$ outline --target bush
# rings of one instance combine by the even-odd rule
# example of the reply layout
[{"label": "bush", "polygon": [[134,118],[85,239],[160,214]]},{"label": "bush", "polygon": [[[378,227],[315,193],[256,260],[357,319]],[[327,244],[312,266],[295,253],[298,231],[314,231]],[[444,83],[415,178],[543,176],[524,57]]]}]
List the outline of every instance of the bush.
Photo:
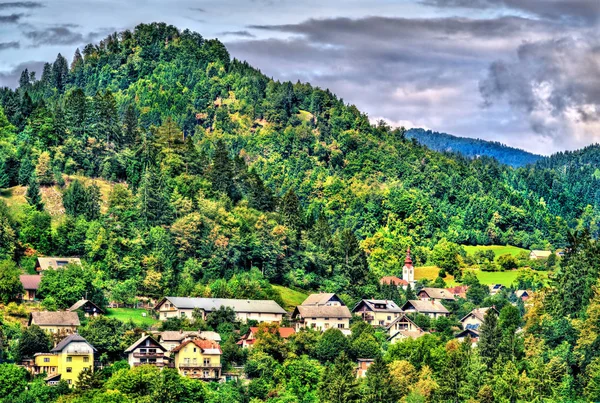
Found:
[{"label": "bush", "polygon": [[25,308],[23,305],[19,305],[14,302],[10,302],[6,307],[6,311],[10,316],[19,317],[27,317],[27,313]]}]

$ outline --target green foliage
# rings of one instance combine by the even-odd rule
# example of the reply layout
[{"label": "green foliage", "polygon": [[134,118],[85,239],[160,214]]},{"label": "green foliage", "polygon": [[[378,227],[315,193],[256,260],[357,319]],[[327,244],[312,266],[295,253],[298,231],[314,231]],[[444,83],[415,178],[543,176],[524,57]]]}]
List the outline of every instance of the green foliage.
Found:
[{"label": "green foliage", "polygon": [[20,271],[16,265],[10,260],[2,260],[0,263],[0,302],[5,304],[12,300],[16,299],[18,295],[24,292],[22,285],[19,278]]},{"label": "green foliage", "polygon": [[46,271],[43,276],[39,288],[39,294],[44,297],[51,297],[55,299],[57,306],[61,309],[66,309],[82,298],[85,298],[92,301],[100,307],[105,307],[106,301],[104,294],[94,283],[94,274],[88,269],[77,264],[70,264],[63,267]]},{"label": "green foliage", "polygon": [[35,174],[32,174],[28,180],[28,185],[26,193],[26,199],[30,206],[39,211],[42,211],[44,207],[41,194],[38,180]]},{"label": "green foliage", "polygon": [[39,353],[49,352],[51,341],[47,333],[43,331],[38,325],[33,325],[25,329],[19,339],[18,350],[18,354],[21,359],[26,358],[30,358],[34,356],[34,354]]},{"label": "green foliage", "polygon": [[326,330],[320,338],[315,350],[315,354],[318,359],[323,362],[332,362],[343,352],[349,351],[349,341],[338,328],[331,328]]},{"label": "green foliage", "polygon": [[13,364],[0,364],[0,402],[9,403],[13,402],[25,389],[27,385],[27,371],[23,368]]},{"label": "green foliage", "polygon": [[63,194],[63,205],[67,214],[76,217],[81,215],[90,221],[96,219],[100,216],[100,191],[97,185],[93,184],[88,186],[83,185],[80,181],[76,179],[69,186]]}]

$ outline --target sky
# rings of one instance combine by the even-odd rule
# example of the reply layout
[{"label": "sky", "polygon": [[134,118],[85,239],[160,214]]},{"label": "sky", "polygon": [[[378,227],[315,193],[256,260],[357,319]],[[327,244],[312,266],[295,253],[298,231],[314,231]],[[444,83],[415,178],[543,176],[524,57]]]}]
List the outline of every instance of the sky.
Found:
[{"label": "sky", "polygon": [[233,57],[247,61],[269,76],[279,80],[306,81],[330,90],[368,114],[372,121],[383,119],[393,126],[418,127],[464,136],[496,141],[542,154],[579,148],[600,141],[600,0],[222,0],[218,1],[186,0],[72,0],[0,1],[0,86],[15,86],[20,73],[25,67],[40,72],[43,63],[53,61],[59,52],[71,60],[75,49],[91,42],[97,42],[111,32],[134,28],[138,23],[160,21],[199,32],[206,38],[217,38],[224,42]]}]

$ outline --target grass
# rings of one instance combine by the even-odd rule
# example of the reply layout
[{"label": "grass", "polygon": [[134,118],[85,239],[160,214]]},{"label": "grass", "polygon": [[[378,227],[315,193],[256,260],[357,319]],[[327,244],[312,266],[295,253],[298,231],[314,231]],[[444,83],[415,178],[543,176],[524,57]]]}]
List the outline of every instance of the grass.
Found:
[{"label": "grass", "polygon": [[310,121],[313,117],[312,113],[309,112],[304,110],[300,110],[297,116],[302,121]]},{"label": "grass", "polygon": [[[158,321],[151,317],[148,312],[144,309],[126,308],[108,308],[106,316],[108,317],[115,318],[119,320],[125,322],[129,322],[131,319],[137,326],[146,326],[150,327],[158,323]],[[146,313],[145,317],[141,314]]]},{"label": "grass", "polygon": [[473,255],[476,251],[480,250],[484,251],[488,250],[492,250],[495,254],[496,258],[499,256],[506,254],[510,254],[514,256],[518,256],[521,252],[529,253],[529,251],[525,249],[513,246],[507,245],[474,246],[463,246],[468,255]]},{"label": "grass", "polygon": [[278,285],[273,285],[273,287],[280,295],[284,303],[284,309],[289,310],[293,309],[296,306],[301,304],[306,299],[308,295],[305,293],[282,286]]},{"label": "grass", "polygon": [[[500,272],[488,272],[477,269],[463,269],[466,271],[470,271],[474,273],[482,284],[490,285],[491,284],[501,284],[505,286],[510,286],[516,279],[523,269]],[[424,267],[419,267],[415,268],[415,279],[419,280],[423,279],[434,280],[437,278],[439,270],[438,266],[428,266]],[[447,276],[444,280],[448,286],[453,286],[457,284],[452,276]],[[548,273],[543,271],[538,271],[537,273],[544,278],[547,278]]]}]

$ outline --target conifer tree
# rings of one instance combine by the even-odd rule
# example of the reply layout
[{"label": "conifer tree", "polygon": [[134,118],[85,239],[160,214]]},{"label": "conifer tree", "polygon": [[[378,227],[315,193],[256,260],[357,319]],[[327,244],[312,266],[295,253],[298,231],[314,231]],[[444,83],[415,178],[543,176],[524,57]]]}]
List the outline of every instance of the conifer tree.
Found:
[{"label": "conifer tree", "polygon": [[55,61],[52,66],[51,76],[52,80],[52,85],[57,89],[59,93],[63,93],[67,84],[68,76],[68,63],[66,59],[59,53]]},{"label": "conifer tree", "polygon": [[6,163],[4,159],[0,159],[0,189],[6,188],[8,187],[10,182],[10,178],[8,173],[7,171],[7,167]]},{"label": "conifer tree", "polygon": [[485,314],[483,323],[480,328],[480,334],[478,343],[479,353],[482,359],[482,362],[485,363],[488,369],[492,367],[498,358],[500,351],[499,347],[502,337],[502,331],[498,325],[498,317],[495,310],[489,309]]},{"label": "conifer tree", "polygon": [[135,144],[138,140],[139,133],[138,124],[138,118],[137,111],[133,102],[132,102],[127,105],[123,118],[123,145],[130,145]]},{"label": "conifer tree", "polygon": [[160,172],[157,168],[151,167],[146,169],[141,181],[138,191],[138,197],[140,217],[145,226],[150,227],[157,225],[164,225],[170,223],[173,217],[171,204],[169,203],[170,198]]},{"label": "conifer tree", "polygon": [[358,384],[355,373],[355,364],[347,358],[344,351],[328,369],[324,371],[318,393],[322,403],[356,403],[360,402],[360,393],[358,388]]},{"label": "conifer tree", "polygon": [[227,147],[223,141],[219,139],[215,146],[215,151],[213,159],[213,165],[211,171],[211,177],[214,191],[226,193],[235,203],[239,198],[234,179],[233,166]]},{"label": "conifer tree", "polygon": [[302,219],[300,203],[298,198],[296,194],[293,189],[289,189],[284,196],[281,202],[281,213],[283,220],[284,224],[294,230],[299,232],[301,228],[302,224]]},{"label": "conifer tree", "polygon": [[275,206],[275,199],[272,190],[266,186],[258,174],[253,169],[248,173],[249,191],[249,203],[251,207],[261,211],[272,211]]},{"label": "conifer tree", "polygon": [[51,167],[50,155],[46,150],[40,154],[35,170],[35,173],[38,180],[39,184],[44,185],[52,185],[54,182],[54,178],[53,173]]},{"label": "conifer tree", "polygon": [[42,200],[39,183],[35,174],[32,174],[30,177],[26,194],[26,198],[27,202],[37,210],[42,211],[44,207]]},{"label": "conifer tree", "polygon": [[368,369],[363,387],[363,392],[362,394],[364,403],[397,403],[401,397],[401,393],[394,380],[387,365],[381,357],[377,357]]},{"label": "conifer tree", "polygon": [[32,162],[29,154],[24,154],[21,159],[21,163],[18,174],[18,183],[22,185],[27,185],[29,182],[32,175],[34,174],[35,168]]}]

